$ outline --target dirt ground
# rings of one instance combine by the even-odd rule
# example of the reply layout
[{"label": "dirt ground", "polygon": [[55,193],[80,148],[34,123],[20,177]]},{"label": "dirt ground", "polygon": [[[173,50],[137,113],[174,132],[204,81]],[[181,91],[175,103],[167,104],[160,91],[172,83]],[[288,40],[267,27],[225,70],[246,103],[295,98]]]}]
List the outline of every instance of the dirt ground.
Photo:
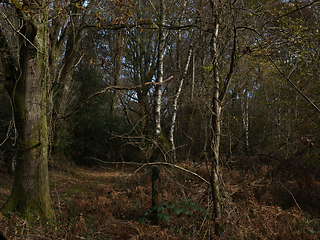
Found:
[{"label": "dirt ground", "polygon": [[[148,210],[151,206],[151,170],[147,167],[135,172],[138,167],[133,165],[115,165],[92,168],[79,167],[69,164],[50,169],[50,187],[52,200],[55,213],[55,220],[44,222],[36,216],[32,224],[12,213],[0,214],[0,229],[8,239],[217,239],[214,234],[214,224],[210,216],[212,209],[210,190],[209,186],[199,178],[184,171],[166,167],[159,166],[160,171],[161,187],[160,200],[162,208],[157,208],[159,216],[163,216],[157,224],[152,221],[152,214]],[[297,179],[281,183],[275,183],[270,177],[271,168],[267,166],[260,166],[256,171],[248,170],[223,168],[223,180],[221,184],[223,215],[223,232],[220,239],[319,239],[320,233],[320,221],[316,214],[319,209],[315,208],[310,208],[297,196],[299,188]],[[13,182],[13,176],[6,173],[3,169],[0,173],[0,207],[4,204],[10,193]],[[178,166],[194,172],[208,180],[207,167],[200,164],[183,163]],[[320,184],[314,179],[312,185],[307,188],[316,192]]]}]

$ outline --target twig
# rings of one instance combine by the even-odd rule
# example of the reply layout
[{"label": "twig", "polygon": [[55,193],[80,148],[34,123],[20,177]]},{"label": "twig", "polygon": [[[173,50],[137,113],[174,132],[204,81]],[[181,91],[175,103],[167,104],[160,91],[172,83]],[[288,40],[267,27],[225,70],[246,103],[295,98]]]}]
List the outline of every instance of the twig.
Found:
[{"label": "twig", "polygon": [[84,54],[82,54],[78,61],[72,68],[72,69],[76,67],[77,67],[77,66],[81,61],[84,56]]},{"label": "twig", "polygon": [[91,159],[107,164],[126,164],[131,165],[129,164],[134,165],[141,165],[141,163],[129,162],[109,162],[105,161],[92,157],[86,157],[87,159]]},{"label": "twig", "polygon": [[205,179],[196,173],[181,167],[170,163],[162,162],[157,162],[153,163],[146,163],[144,164],[134,172],[134,174],[136,173],[144,167],[150,165],[165,165],[173,167],[189,173],[199,178],[203,181],[210,186],[211,186],[210,182],[209,182]]},{"label": "twig", "polygon": [[6,137],[3,141],[3,142],[0,143],[0,147],[8,140],[11,134],[11,130],[13,123],[13,121],[10,121],[7,132]]},{"label": "twig", "polygon": [[298,204],[294,196],[291,191],[287,188],[285,186],[283,183],[281,183],[284,188],[290,193],[296,205],[299,209],[301,212],[302,210]]}]

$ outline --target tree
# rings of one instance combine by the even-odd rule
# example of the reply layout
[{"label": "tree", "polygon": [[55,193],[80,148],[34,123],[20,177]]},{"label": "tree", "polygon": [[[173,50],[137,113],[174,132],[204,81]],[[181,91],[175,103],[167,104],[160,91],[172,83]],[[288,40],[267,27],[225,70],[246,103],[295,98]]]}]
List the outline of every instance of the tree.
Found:
[{"label": "tree", "polygon": [[5,78],[5,85],[12,102],[15,124],[17,131],[17,147],[18,154],[13,187],[10,197],[1,210],[5,211],[18,212],[28,217],[40,215],[45,218],[53,218],[53,212],[49,190],[48,163],[49,127],[47,117],[52,107],[53,89],[67,81],[77,59],[77,48],[85,32],[84,26],[90,24],[89,20],[92,15],[91,11],[96,1],[69,1],[54,2],[48,1],[3,1],[0,5],[1,16],[0,47],[2,56],[1,61],[1,71]]},{"label": "tree", "polygon": [[185,68],[182,76],[181,77],[179,86],[174,97],[173,106],[173,111],[170,126],[169,140],[171,147],[171,157],[173,162],[176,162],[177,159],[176,154],[176,150],[174,138],[174,132],[176,125],[176,119],[178,107],[178,100],[181,93],[184,82],[185,77],[187,74],[187,73],[189,66],[192,53],[192,46],[190,46],[190,50],[189,51]]},{"label": "tree", "polygon": [[49,218],[53,217],[53,211],[49,191],[47,157],[48,159],[48,146],[47,115],[46,109],[47,105],[47,100],[48,52],[48,31],[47,24],[49,11],[45,1],[38,6],[34,5],[29,5],[25,2],[22,4],[15,2],[17,4],[2,4],[1,12],[8,25],[15,30],[12,20],[7,17],[4,11],[8,14],[10,12],[17,22],[21,21],[21,30],[16,30],[20,35],[15,37],[18,40],[17,49],[13,49],[13,46],[9,43],[4,30],[4,22],[2,22],[1,40],[0,44],[3,55],[8,57],[2,58],[2,62],[6,84],[6,88],[11,98],[13,104],[15,124],[18,132],[18,154],[14,185],[9,199],[3,209],[12,211],[18,211],[28,214],[26,215],[39,213],[44,216]]},{"label": "tree", "polygon": [[[160,84],[164,81],[164,59],[165,49],[166,31],[164,27],[165,26],[166,18],[166,1],[164,0],[160,0],[159,13],[159,37],[158,48],[157,71],[157,82]],[[160,145],[160,147],[163,147],[164,151],[166,151],[165,146],[167,143],[164,135],[161,128],[161,111],[162,93],[163,89],[162,85],[158,85],[157,84],[155,91],[155,102],[154,109],[155,113],[154,117],[155,121],[155,136],[158,141],[159,141]]]},{"label": "tree", "polygon": [[[212,78],[210,89],[211,93],[211,103],[209,109],[211,116],[211,136],[210,145],[211,151],[207,156],[210,167],[210,181],[214,207],[213,210],[213,217],[216,221],[215,228],[217,235],[220,235],[222,230],[221,219],[221,207],[220,184],[220,150],[221,128],[222,115],[221,114],[223,104],[231,79],[235,64],[237,48],[236,21],[237,16],[233,10],[236,7],[234,2],[229,2],[224,4],[218,1],[210,0],[208,8],[211,10],[211,19],[213,20],[208,23],[208,31],[210,34],[210,43],[209,47],[211,55],[211,66],[208,68],[211,74]],[[229,62],[229,67],[225,66],[224,62]],[[226,73],[221,72],[222,68]],[[224,53],[226,48],[227,53]],[[224,79],[220,79],[224,76]]]}]

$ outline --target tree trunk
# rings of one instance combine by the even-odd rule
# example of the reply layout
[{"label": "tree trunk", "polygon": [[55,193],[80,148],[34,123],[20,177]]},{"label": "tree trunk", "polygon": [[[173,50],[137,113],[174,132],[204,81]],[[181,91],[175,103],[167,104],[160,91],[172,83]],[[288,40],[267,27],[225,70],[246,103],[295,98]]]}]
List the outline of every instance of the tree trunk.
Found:
[{"label": "tree trunk", "polygon": [[245,131],[245,137],[246,151],[249,151],[249,109],[247,92],[245,92],[243,96],[243,99],[240,99],[241,108],[242,112],[242,116],[243,124]]},{"label": "tree trunk", "polygon": [[[115,49],[114,49],[116,53],[115,52],[114,63],[114,80],[113,85],[116,86],[117,86],[119,81],[121,70],[121,65],[123,53],[124,46],[123,44],[124,32],[121,30],[118,31],[115,41]],[[114,113],[116,105],[116,102],[118,98],[118,91],[114,90],[112,94],[111,101],[110,116],[113,117],[114,117]]]},{"label": "tree trunk", "polygon": [[169,140],[171,147],[171,157],[173,162],[176,162],[176,149],[174,139],[174,131],[176,123],[176,118],[178,107],[178,100],[182,90],[183,82],[184,84],[184,79],[187,73],[190,63],[191,56],[192,52],[192,46],[191,46],[189,51],[187,60],[183,75],[182,75],[179,86],[177,90],[176,94],[174,97],[173,108],[173,112],[170,127]]},{"label": "tree trunk", "polygon": [[[176,117],[178,108],[178,101],[182,88],[184,81],[184,79],[188,69],[190,61],[190,56],[192,52],[192,48],[191,47],[188,54],[186,66],[180,78],[180,83],[178,88],[174,97],[173,106],[173,111],[170,126],[169,138],[169,142],[171,149],[171,158],[172,162],[176,163],[176,149],[174,139],[174,133],[176,121]],[[177,70],[180,74],[181,66],[181,53],[180,55],[181,49],[181,37],[182,39],[181,29],[179,29],[178,31],[177,48],[176,46],[177,58]],[[180,25],[181,27],[183,18],[185,11],[183,10],[180,16],[179,23],[179,27]],[[184,8],[186,5],[186,1],[184,1],[183,4]]]},{"label": "tree trunk", "polygon": [[[160,20],[159,35],[158,56],[158,65],[157,78],[157,82],[160,84],[163,82],[164,68],[164,58],[165,42],[166,34],[165,30],[163,26],[165,23],[165,7],[164,0],[161,0],[160,5]],[[161,133],[161,111],[162,89],[162,85],[158,85],[156,87],[155,108],[155,134],[158,139]]]},{"label": "tree trunk", "polygon": [[43,20],[46,15],[45,7],[41,14],[37,15],[38,19],[34,18],[34,22],[29,21],[25,21],[21,31],[24,37],[20,36],[20,41],[21,45],[19,55],[19,73],[15,79],[15,88],[7,88],[13,102],[15,123],[18,134],[18,154],[15,173],[13,189],[9,198],[2,210],[13,212],[17,211],[28,218],[39,215],[42,217],[49,218],[53,218],[53,210],[49,190],[48,165],[47,166],[48,152],[48,139],[47,120],[46,116],[47,110],[47,84],[48,74],[47,41],[48,32]]},{"label": "tree trunk", "polygon": [[213,64],[212,68],[213,78],[212,108],[212,133],[211,148],[213,155],[211,158],[211,169],[210,180],[214,207],[213,212],[213,216],[215,220],[215,227],[216,235],[220,236],[221,228],[221,205],[219,186],[219,178],[220,170],[219,165],[220,151],[220,137],[221,131],[220,126],[221,122],[221,113],[220,92],[220,85],[219,70],[218,59],[217,44],[220,25],[218,20],[218,16],[214,16],[215,19],[212,40],[212,52]]},{"label": "tree trunk", "polygon": [[221,221],[221,203],[219,186],[220,170],[220,148],[221,126],[222,117],[221,116],[222,104],[227,93],[235,65],[235,55],[237,47],[236,42],[236,31],[235,22],[232,23],[234,37],[229,70],[224,81],[220,82],[220,69],[223,65],[223,61],[221,61],[219,66],[219,55],[220,57],[222,52],[218,53],[218,38],[220,29],[224,29],[219,24],[224,24],[222,17],[223,11],[217,8],[218,1],[209,0],[212,8],[212,20],[213,18],[212,27],[213,25],[212,34],[212,44],[211,51],[213,62],[212,66],[213,82],[212,105],[211,114],[212,128],[211,126],[212,136],[211,145],[212,157],[210,158],[211,168],[210,180],[214,207],[213,212],[213,217],[215,221],[215,233],[219,238],[223,232],[223,225]]},{"label": "tree trunk", "polygon": [[195,77],[195,49],[192,49],[193,53],[192,60],[192,76],[191,91],[191,102],[193,102],[194,94]]},{"label": "tree trunk", "polygon": [[[160,10],[159,33],[158,56],[157,82],[161,85],[156,85],[155,98],[155,133],[155,137],[158,142],[157,147],[158,149],[155,151],[154,155],[160,161],[167,161],[166,156],[170,151],[170,147],[168,142],[162,131],[161,126],[161,108],[162,96],[163,86],[160,84],[163,82],[164,74],[164,54],[165,48],[166,32],[164,27],[165,23],[165,0],[160,0]],[[162,155],[160,158],[160,153]]]}]

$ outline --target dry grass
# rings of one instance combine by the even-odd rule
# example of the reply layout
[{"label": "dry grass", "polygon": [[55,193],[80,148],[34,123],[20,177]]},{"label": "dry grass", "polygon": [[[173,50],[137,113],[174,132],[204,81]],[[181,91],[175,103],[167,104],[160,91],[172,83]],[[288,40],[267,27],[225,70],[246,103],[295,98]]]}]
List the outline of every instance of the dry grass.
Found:
[{"label": "dry grass", "polygon": [[[50,175],[51,181],[50,185],[56,220],[48,223],[36,218],[32,226],[26,221],[13,214],[4,216],[0,214],[0,229],[10,239],[179,239],[215,239],[213,223],[204,217],[204,213],[197,211],[190,211],[189,216],[183,213],[178,216],[174,213],[166,212],[170,217],[170,222],[161,221],[158,226],[147,223],[139,224],[139,218],[143,216],[143,212],[151,206],[151,172],[147,168],[133,175],[134,168],[125,167],[102,169],[92,169],[74,166],[63,169],[50,169]],[[313,175],[303,178],[296,177],[280,183],[280,178],[275,179],[272,175],[274,169],[267,166],[261,166],[254,169],[223,169],[223,213],[224,231],[222,239],[319,239],[320,233],[319,208],[311,207],[303,200],[302,192],[309,198],[314,195],[313,201],[320,196],[320,185]],[[198,205],[210,211],[212,210],[210,193],[207,185],[197,178],[179,170],[161,167],[161,184],[162,190],[160,202],[178,204],[189,198]],[[0,207],[9,195],[12,184],[12,177],[2,172],[0,178]],[[181,164],[181,166],[197,173],[205,178],[208,178],[206,165],[196,165],[189,163]]]}]

